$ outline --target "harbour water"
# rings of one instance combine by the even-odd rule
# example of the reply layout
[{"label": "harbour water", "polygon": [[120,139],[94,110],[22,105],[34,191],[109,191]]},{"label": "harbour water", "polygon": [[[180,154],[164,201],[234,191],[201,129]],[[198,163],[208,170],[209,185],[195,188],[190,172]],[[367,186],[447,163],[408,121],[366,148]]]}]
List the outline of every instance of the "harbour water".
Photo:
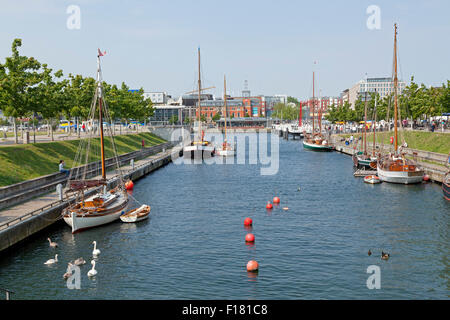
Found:
[{"label": "harbour water", "polygon": [[[67,225],[59,223],[0,257],[0,287],[15,291],[12,299],[448,299],[450,295],[449,236],[450,204],[443,199],[440,185],[429,183],[408,186],[388,184],[370,185],[364,183],[362,178],[353,178],[352,158],[336,152],[322,153],[304,150],[301,142],[280,140],[279,155],[279,170],[276,175],[260,176],[260,165],[240,164],[214,165],[169,165],[136,182],[133,195],[138,201],[151,205],[151,219],[135,224],[115,223],[73,235]],[[82,256],[88,263],[81,267],[81,289],[70,290],[61,276],[66,272],[67,262]],[[368,277],[367,268],[372,265],[380,266],[382,288],[369,290],[366,283]],[[87,276],[90,265],[94,239],[102,253],[96,260],[97,276],[91,279]],[[254,245],[247,245],[244,240],[246,233],[243,223],[245,217],[253,218]],[[258,274],[247,273],[245,266],[252,259],[259,261],[260,269]],[[281,198],[281,205],[268,212],[264,206],[276,195]],[[56,253],[60,262],[50,267],[43,264]],[[387,262],[380,259],[381,251],[389,252],[391,256]],[[47,237],[58,243],[58,248],[49,248]],[[281,210],[287,205],[288,211]]]}]

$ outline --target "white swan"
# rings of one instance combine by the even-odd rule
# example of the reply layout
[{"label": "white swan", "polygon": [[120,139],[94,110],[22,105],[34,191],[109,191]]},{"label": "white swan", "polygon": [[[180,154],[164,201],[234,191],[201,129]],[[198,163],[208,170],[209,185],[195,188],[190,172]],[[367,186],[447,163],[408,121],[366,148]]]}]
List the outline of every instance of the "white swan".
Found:
[{"label": "white swan", "polygon": [[57,262],[58,262],[57,256],[59,255],[57,253],[55,256],[55,259],[51,259],[47,260],[44,264],[49,265],[49,264],[53,264]]},{"label": "white swan", "polygon": [[52,242],[50,238],[47,239],[49,242],[50,247],[56,247],[59,245],[55,242]]},{"label": "white swan", "polygon": [[87,274],[89,277],[94,276],[98,273],[97,272],[95,269],[95,264],[96,264],[94,260],[91,261],[92,267],[93,268],[89,270]]},{"label": "white swan", "polygon": [[93,241],[94,246],[94,250],[93,250],[92,254],[95,256],[99,255],[101,253],[99,249],[96,248],[96,243],[97,245],[96,241]]},{"label": "white swan", "polygon": [[87,262],[81,257],[79,258],[74,261],[74,265],[77,266],[85,264]]}]

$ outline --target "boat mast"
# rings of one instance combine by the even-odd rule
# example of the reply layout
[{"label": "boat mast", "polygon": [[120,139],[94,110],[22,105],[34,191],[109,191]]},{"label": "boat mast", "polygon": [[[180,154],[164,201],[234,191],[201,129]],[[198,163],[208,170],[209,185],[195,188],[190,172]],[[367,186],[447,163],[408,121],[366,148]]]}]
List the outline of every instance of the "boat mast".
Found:
[{"label": "boat mast", "polygon": [[226,77],[224,74],[224,104],[225,112],[224,116],[225,120],[225,137],[224,141],[226,144],[227,140],[227,103],[226,86]]},{"label": "boat mast", "polygon": [[398,106],[397,95],[398,78],[397,75],[397,25],[395,22],[394,27],[395,31],[394,40],[394,132],[394,143],[395,153],[397,153],[398,146],[397,127],[398,116],[397,111]]},{"label": "boat mast", "polygon": [[373,130],[373,151],[372,153],[374,157],[375,155],[376,143],[375,139],[376,133],[376,127],[377,109],[377,93],[375,88],[375,95],[374,112]]},{"label": "boat mast", "polygon": [[99,53],[97,62],[98,62],[97,78],[97,82],[99,93],[99,117],[100,133],[101,155],[102,175],[102,179],[106,179],[105,161],[104,144],[103,127],[102,106],[102,96],[103,94],[102,89],[102,85],[100,61],[100,55]]},{"label": "boat mast", "polygon": [[198,107],[199,113],[198,118],[199,124],[198,133],[201,141],[203,142],[203,137],[201,129],[201,103],[200,105],[201,99],[201,79],[200,60],[200,47],[198,47]]},{"label": "boat mast", "polygon": [[367,119],[367,89],[365,92],[365,108],[364,125],[364,155],[368,154],[367,153]]},{"label": "boat mast", "polygon": [[314,125],[315,119],[315,104],[314,89],[314,85],[315,75],[313,70],[313,96],[312,103],[313,111],[312,118],[313,116],[312,123],[312,134],[314,138],[315,130],[315,123]]},{"label": "boat mast", "polygon": [[302,103],[300,100],[299,105],[299,127],[303,126],[302,125]]}]

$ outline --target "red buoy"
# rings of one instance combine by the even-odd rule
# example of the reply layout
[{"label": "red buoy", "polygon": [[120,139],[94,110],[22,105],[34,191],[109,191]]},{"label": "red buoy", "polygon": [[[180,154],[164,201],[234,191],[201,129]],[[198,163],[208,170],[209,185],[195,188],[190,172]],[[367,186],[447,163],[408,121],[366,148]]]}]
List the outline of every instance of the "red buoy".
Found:
[{"label": "red buoy", "polygon": [[252,219],[248,217],[246,218],[245,218],[244,222],[244,226],[251,226],[252,224]]},{"label": "red buoy", "polygon": [[274,197],[273,200],[274,205],[275,204],[279,204],[280,202],[280,198],[278,197]]},{"label": "red buoy", "polygon": [[126,182],[125,185],[126,190],[132,190],[134,186],[134,183],[130,180]]},{"label": "red buoy", "polygon": [[247,263],[247,271],[252,272],[257,272],[259,267],[258,262],[253,260],[252,260]]},{"label": "red buoy", "polygon": [[255,241],[255,237],[252,233],[248,233],[245,237],[245,241],[248,242],[254,243],[253,242]]},{"label": "red buoy", "polygon": [[266,209],[270,209],[269,210],[273,209],[273,206],[269,201],[266,206]]},{"label": "red buoy", "polygon": [[423,180],[425,181],[429,181],[430,178],[429,175],[428,176],[427,174],[423,176]]}]

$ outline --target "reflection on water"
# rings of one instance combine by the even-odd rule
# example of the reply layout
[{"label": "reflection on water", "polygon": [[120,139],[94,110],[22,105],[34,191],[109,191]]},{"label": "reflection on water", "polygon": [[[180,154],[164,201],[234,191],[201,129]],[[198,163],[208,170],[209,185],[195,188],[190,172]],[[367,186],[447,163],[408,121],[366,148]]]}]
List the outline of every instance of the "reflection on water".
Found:
[{"label": "reflection on water", "polygon": [[[304,150],[298,141],[281,141],[279,173],[273,176],[260,176],[259,165],[169,165],[135,183],[133,198],[152,207],[149,219],[134,224],[118,222],[73,235],[64,223],[58,223],[0,258],[0,286],[15,291],[14,299],[415,299],[426,298],[449,299],[449,222],[450,204],[443,199],[440,186],[432,184],[406,186],[383,183],[378,185],[365,184],[361,178],[354,178],[351,157],[337,153],[318,153]],[[88,262],[81,267],[81,290],[69,290],[62,278],[68,262],[82,256]],[[381,267],[381,290],[370,290],[366,288],[367,269],[371,264]],[[94,239],[102,253],[96,259],[97,276],[88,279]],[[245,266],[249,260],[259,261],[259,273],[248,273]],[[265,206],[275,195],[281,198],[281,204],[268,211]],[[257,237],[254,244],[245,244],[245,236],[249,231]],[[52,266],[43,265],[58,252],[58,263]],[[253,227],[242,227],[245,217],[253,218]],[[48,246],[47,236],[60,245],[55,249]],[[389,261],[381,260],[381,250],[391,254]],[[369,247],[374,254],[368,256]]]}]

